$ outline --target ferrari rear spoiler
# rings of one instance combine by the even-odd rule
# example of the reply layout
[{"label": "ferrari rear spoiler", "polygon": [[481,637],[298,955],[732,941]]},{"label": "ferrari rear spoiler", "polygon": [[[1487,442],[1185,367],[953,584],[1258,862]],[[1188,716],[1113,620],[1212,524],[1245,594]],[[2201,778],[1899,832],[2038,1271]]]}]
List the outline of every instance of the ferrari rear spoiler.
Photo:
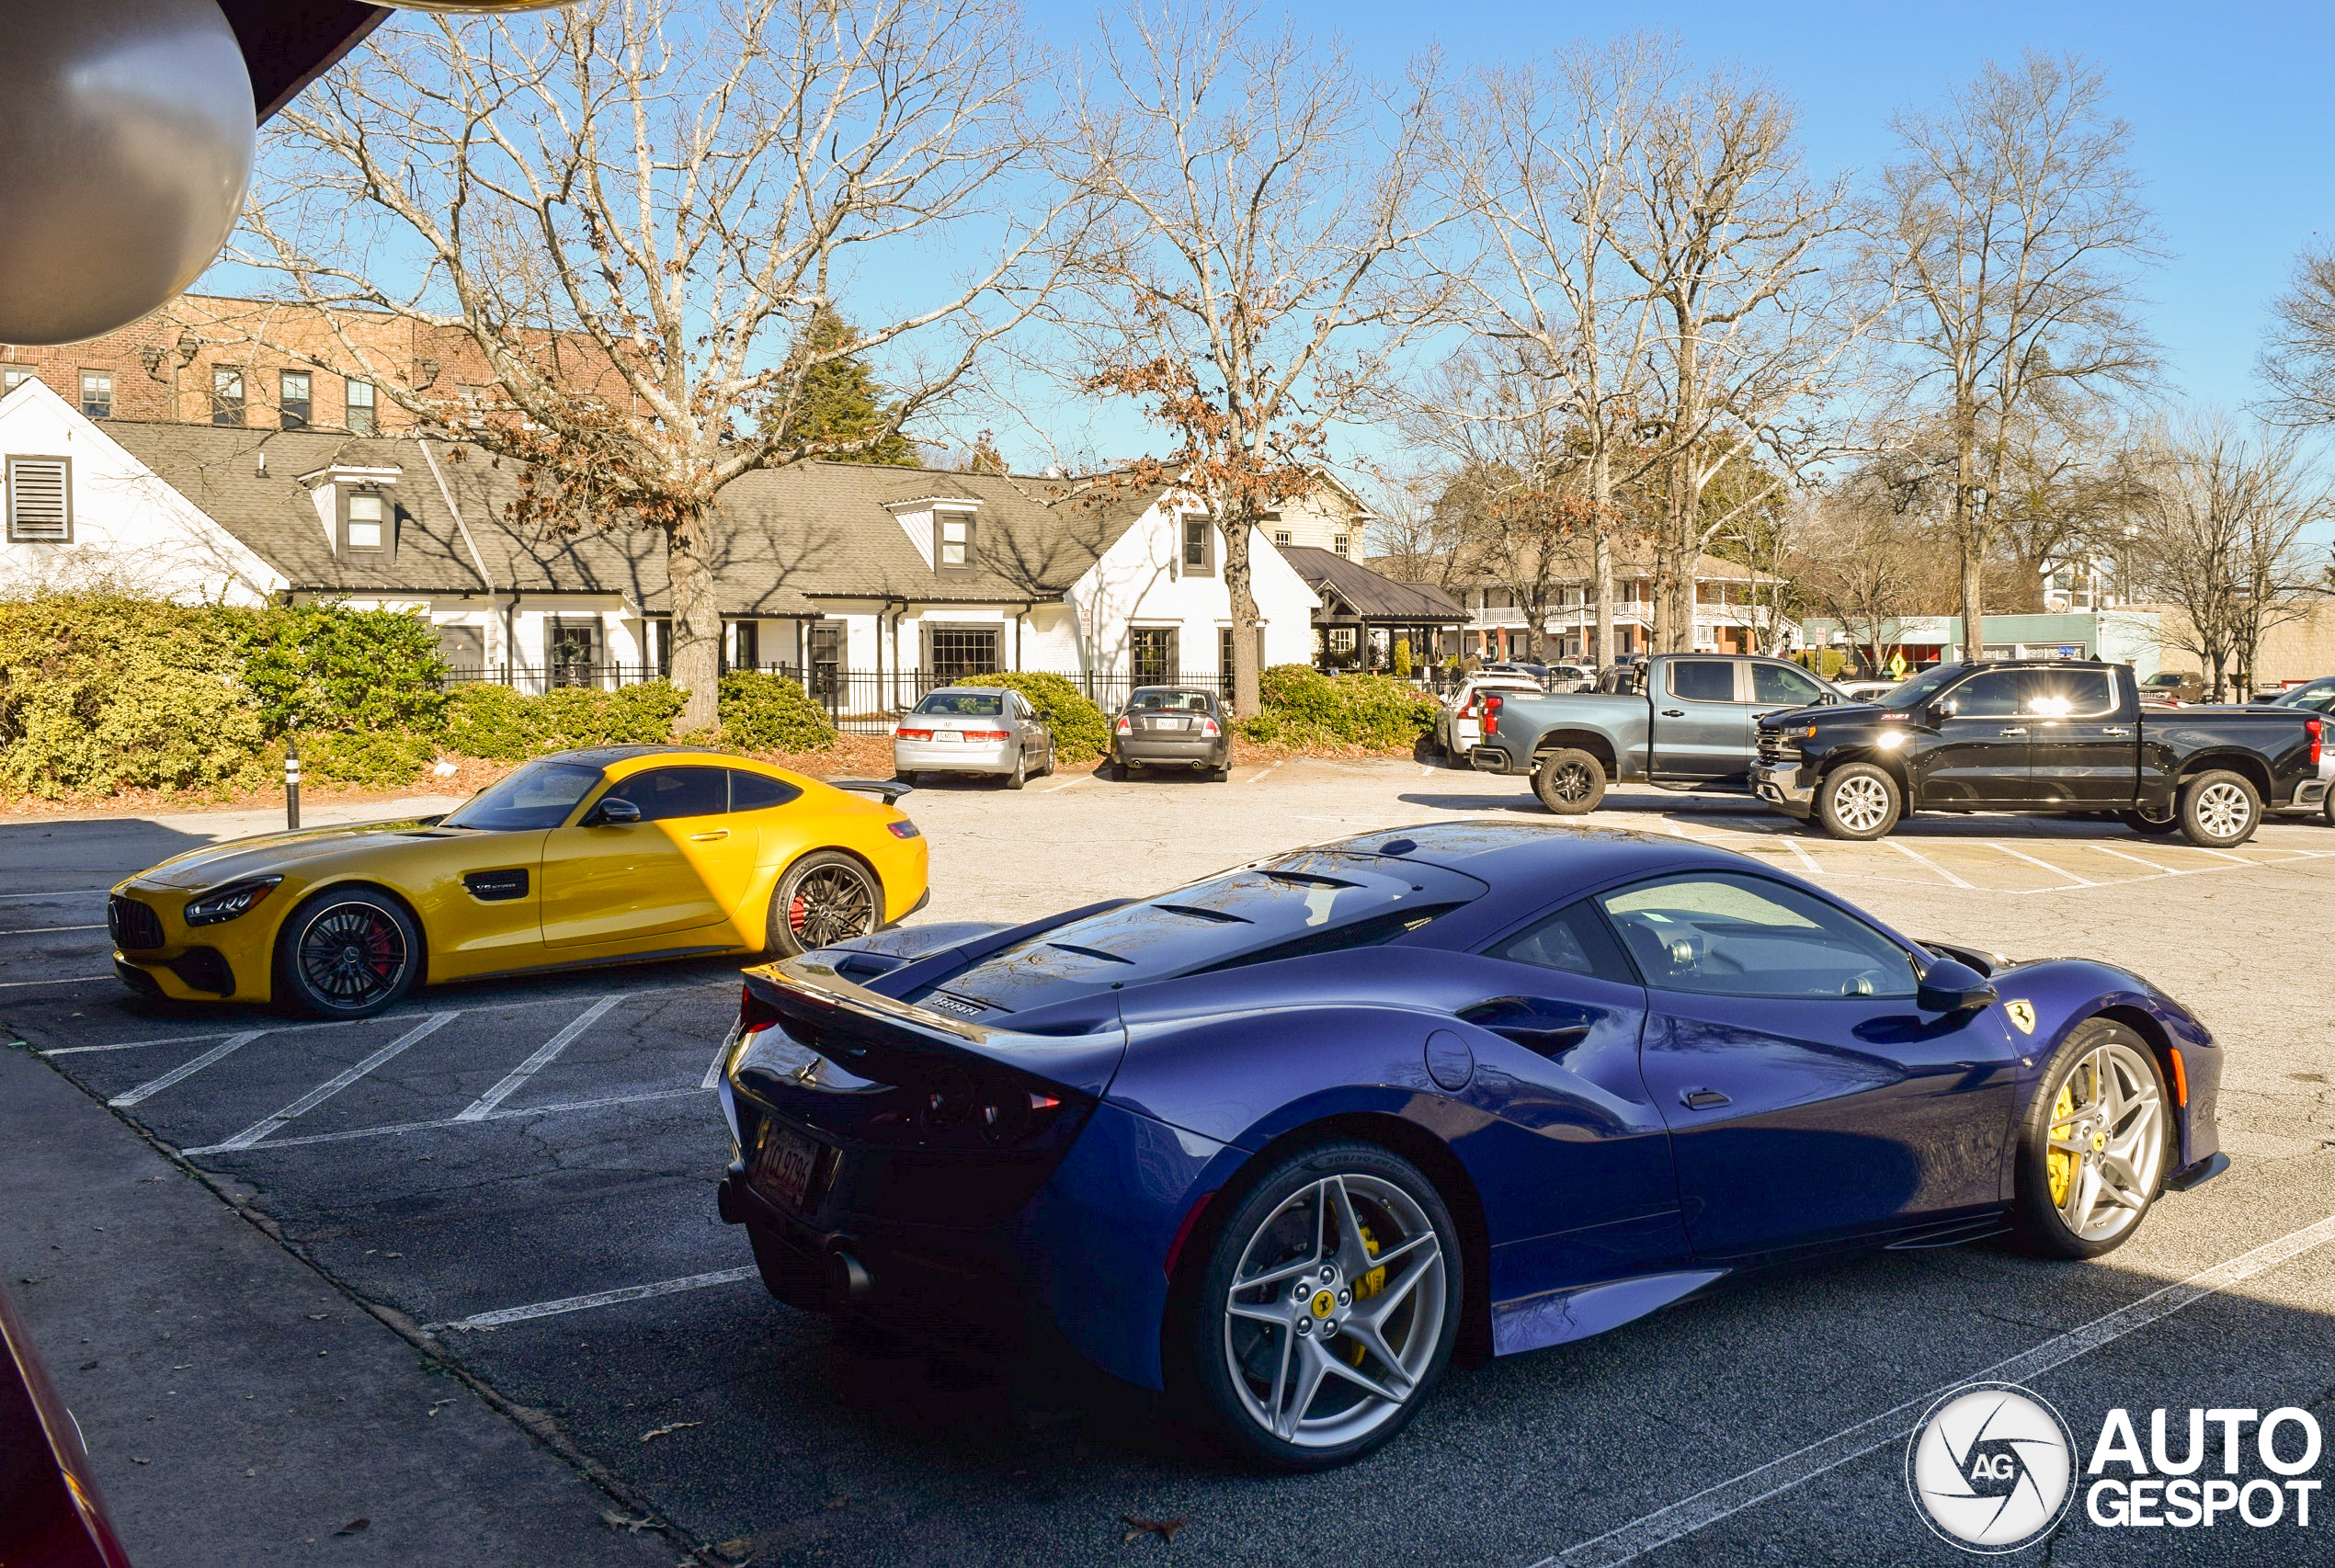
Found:
[{"label": "ferrari rear spoiler", "polygon": [[914,789],[912,785],[897,780],[846,779],[832,779],[826,781],[833,788],[847,791],[880,796],[888,805],[895,802]]}]

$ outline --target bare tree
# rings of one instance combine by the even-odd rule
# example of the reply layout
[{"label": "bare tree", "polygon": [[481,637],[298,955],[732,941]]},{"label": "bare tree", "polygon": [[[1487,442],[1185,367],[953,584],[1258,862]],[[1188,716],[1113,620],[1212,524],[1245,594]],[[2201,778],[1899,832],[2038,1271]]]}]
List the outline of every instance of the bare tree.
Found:
[{"label": "bare tree", "polygon": [[1800,586],[1816,608],[1847,632],[1866,670],[1879,671],[1885,653],[1904,619],[1925,610],[1936,576],[1931,534],[1920,514],[1919,491],[1885,465],[1868,465],[1795,510],[1793,529],[1801,555]]},{"label": "bare tree", "polygon": [[2216,702],[2225,696],[2235,674],[2239,696],[2250,692],[2262,640],[2272,629],[2307,615],[2325,583],[2325,562],[2303,548],[2302,530],[2335,511],[2335,499],[2291,431],[2249,440],[2226,418],[2213,415],[2154,433],[2142,449],[2144,483],[2131,505],[2132,553],[2139,585],[2178,613],[2159,629],[2165,645],[2196,656]]},{"label": "bare tree", "polygon": [[1331,429],[1374,395],[1391,359],[1434,312],[1441,293],[1418,261],[1422,242],[1445,218],[1422,202],[1423,142],[1439,87],[1432,61],[1420,62],[1399,87],[1383,90],[1364,81],[1341,46],[1317,50],[1288,29],[1263,31],[1247,0],[1193,0],[1159,12],[1131,10],[1105,27],[1096,78],[1085,85],[1072,140],[1076,169],[1109,211],[1102,239],[1083,263],[1088,311],[1065,322],[1088,354],[1087,391],[1137,398],[1179,437],[1169,455],[1133,464],[1122,477],[1130,485],[1172,484],[1203,499],[1225,537],[1224,573],[1232,605],[1234,707],[1246,715],[1259,706],[1249,542],[1259,514],[1311,488]]},{"label": "bare tree", "polygon": [[2153,255],[2155,236],[2127,159],[2130,127],[2108,113],[2104,74],[2073,57],[2056,60],[2030,52],[2014,71],[1990,63],[1937,115],[1900,115],[1892,125],[1904,155],[1885,170],[1871,228],[1902,310],[1896,319],[1913,381],[1936,388],[1953,449],[1952,528],[1960,555],[1965,656],[1983,653],[1984,571],[1993,539],[1988,502],[2002,493],[2011,437],[2033,403],[2047,396],[2068,407],[2141,382],[2153,369],[2152,347],[2133,315],[2135,270]]},{"label": "bare tree", "polygon": [[[982,347],[1027,314],[1056,267],[1068,199],[1042,181],[1024,100],[1042,64],[1009,0],[738,0],[691,7],[668,0],[587,0],[550,17],[426,21],[385,30],[355,65],[317,85],[277,119],[256,217],[258,253],[308,303],[363,307],[457,344],[462,365],[402,362],[350,312],[336,314],[340,351],[422,426],[522,464],[526,514],[555,529],[645,525],[666,541],[676,680],[689,691],[685,730],[713,723],[720,619],[709,555],[708,523],[724,486],[757,470],[876,449],[962,384]],[[826,367],[869,353],[883,356],[894,400],[873,424],[838,438],[803,416]],[[813,333],[870,263],[894,254],[915,261],[890,312],[853,335]]]},{"label": "bare tree", "polygon": [[2272,324],[2258,369],[2272,393],[2268,413],[2284,423],[2307,426],[2335,423],[2335,249],[2316,246],[2302,253],[2288,289],[2272,306]]}]

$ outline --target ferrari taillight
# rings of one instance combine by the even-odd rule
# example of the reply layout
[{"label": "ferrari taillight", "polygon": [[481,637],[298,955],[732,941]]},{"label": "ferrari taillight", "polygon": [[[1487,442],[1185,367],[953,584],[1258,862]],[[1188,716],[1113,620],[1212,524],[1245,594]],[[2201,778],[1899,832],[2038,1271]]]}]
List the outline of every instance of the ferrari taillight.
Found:
[{"label": "ferrari taillight", "polygon": [[2323,739],[2323,721],[2316,717],[2307,720],[2306,726],[2310,741],[2309,762],[2315,768],[2321,761]]},{"label": "ferrari taillight", "polygon": [[993,1142],[1010,1143],[1025,1141],[1043,1129],[1064,1104],[1058,1096],[1033,1091],[1008,1089],[986,1099],[978,1111],[984,1135]]},{"label": "ferrari taillight", "polygon": [[742,989],[738,1031],[741,1037],[753,1035],[767,1029],[781,1021],[778,1010],[757,996],[750,985]]},{"label": "ferrari taillight", "polygon": [[1482,698],[1482,732],[1486,737],[1498,734],[1498,714],[1505,700],[1498,695],[1487,694]]}]

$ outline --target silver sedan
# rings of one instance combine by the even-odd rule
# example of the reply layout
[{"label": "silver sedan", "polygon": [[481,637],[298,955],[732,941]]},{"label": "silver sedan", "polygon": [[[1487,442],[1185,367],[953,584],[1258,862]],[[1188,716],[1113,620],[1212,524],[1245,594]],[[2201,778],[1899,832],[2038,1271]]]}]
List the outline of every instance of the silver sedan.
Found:
[{"label": "silver sedan", "polygon": [[916,782],[919,775],[946,773],[1000,777],[1007,789],[1019,790],[1027,778],[1053,772],[1055,746],[1050,731],[1019,693],[1000,687],[952,687],[933,690],[894,726],[894,742],[895,775],[904,781]]}]

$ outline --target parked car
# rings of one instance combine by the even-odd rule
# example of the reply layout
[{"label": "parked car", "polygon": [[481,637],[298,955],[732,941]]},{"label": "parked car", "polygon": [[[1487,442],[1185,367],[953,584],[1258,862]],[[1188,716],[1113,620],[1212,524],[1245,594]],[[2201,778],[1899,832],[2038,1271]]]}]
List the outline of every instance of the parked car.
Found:
[{"label": "parked car", "polygon": [[1749,772],[1757,752],[1756,721],[1761,714],[1841,700],[1834,688],[1795,664],[1760,656],[1660,654],[1643,664],[1617,665],[1601,675],[1597,692],[1538,697],[1494,693],[1484,698],[1483,738],[1467,753],[1471,767],[1486,773],[1532,776],[1535,793],[1550,810],[1568,814],[1594,811],[1612,780],[1640,779],[1693,789],[1749,792]]},{"label": "parked car", "polygon": [[1539,664],[1510,660],[1494,662],[1484,665],[1478,673],[1486,676],[1505,674],[1523,676],[1543,690],[1547,690],[1551,666]]},{"label": "parked car", "polygon": [[897,722],[894,732],[894,776],[912,784],[926,775],[967,775],[997,778],[1009,790],[1020,790],[1028,778],[1050,774],[1054,768],[1054,745],[1051,732],[1020,693],[999,687],[953,687],[934,689]]},{"label": "parked car", "polygon": [[2139,976],[2083,959],[2012,964],[1962,947],[1913,940],[1767,860],[1662,835],[1465,820],[1386,829],[1263,859],[1142,901],[1092,906],[1012,927],[913,927],[750,971],[722,1061],[721,1100],[738,1154],[717,1192],[720,1217],[743,1228],[767,1290],[788,1305],[979,1346],[1023,1324],[1205,1423],[1256,1463],[1301,1471],[1350,1462],[1393,1438],[1435,1389],[1464,1328],[1475,1355],[1508,1356],[1607,1332],[1757,1267],[1865,1247],[1942,1245],[2006,1231],[2043,1257],[2096,1258],[2137,1234],[2158,1198],[2226,1172],[2215,1120],[2222,1053],[2202,1023]]},{"label": "parked car", "polygon": [[[2335,717],[2335,676],[2327,676],[2296,685],[2271,700],[2270,706],[2301,709]],[[2320,779],[2329,786],[2324,792],[2319,812],[2329,826],[2335,826],[2335,744],[2321,748]]]},{"label": "parked car", "polygon": [[1123,777],[1133,777],[1150,767],[1196,770],[1212,782],[1224,782],[1229,777],[1231,744],[1230,728],[1217,693],[1202,687],[1144,687],[1132,691],[1128,701],[1111,719],[1110,760]]},{"label": "parked car", "polygon": [[1884,837],[1908,811],[2113,812],[2138,833],[2182,835],[2198,846],[2227,849],[2254,834],[2265,810],[2322,808],[2329,785],[2321,776],[2325,719],[2292,707],[2144,709],[2127,667],[2097,662],[2054,660],[1942,665],[1896,690],[1884,703],[1771,716],[1759,725],[1760,761],[1753,778],[1759,796],[1791,815],[1814,819],[1837,838]]},{"label": "parked car", "polygon": [[1550,666],[1544,687],[1552,693],[1572,692],[1594,687],[1597,677],[1595,667],[1581,664],[1561,664]]},{"label": "parked car", "polygon": [[2203,679],[2193,672],[2159,671],[2141,680],[2138,687],[2140,700],[2175,706],[2198,703],[2204,699]]},{"label": "parked car", "polygon": [[1444,701],[1438,714],[1435,742],[1448,760],[1464,761],[1480,740],[1480,706],[1482,694],[1492,691],[1540,695],[1543,689],[1529,676],[1509,672],[1487,671],[1472,676]]},{"label": "parked car", "polygon": [[0,1289],[0,1564],[30,1568],[129,1568],[129,1562],[108,1518],[77,1424],[57,1393],[4,1289]]},{"label": "parked car", "polygon": [[1847,702],[1865,702],[1876,700],[1904,682],[1894,679],[1860,679],[1850,681],[1840,681],[1832,683]]},{"label": "parked car", "polygon": [[234,840],[181,854],[115,885],[108,908],[118,976],[136,992],[176,1001],[281,1002],[323,1017],[362,1018],[392,1006],[416,985],[545,969],[723,953],[792,953],[871,931],[910,914],[926,901],[928,850],[914,824],[889,802],[906,790],[886,781],[835,786],[739,756],[683,746],[633,745],[569,751],[531,761],[443,817],[314,828]]}]

